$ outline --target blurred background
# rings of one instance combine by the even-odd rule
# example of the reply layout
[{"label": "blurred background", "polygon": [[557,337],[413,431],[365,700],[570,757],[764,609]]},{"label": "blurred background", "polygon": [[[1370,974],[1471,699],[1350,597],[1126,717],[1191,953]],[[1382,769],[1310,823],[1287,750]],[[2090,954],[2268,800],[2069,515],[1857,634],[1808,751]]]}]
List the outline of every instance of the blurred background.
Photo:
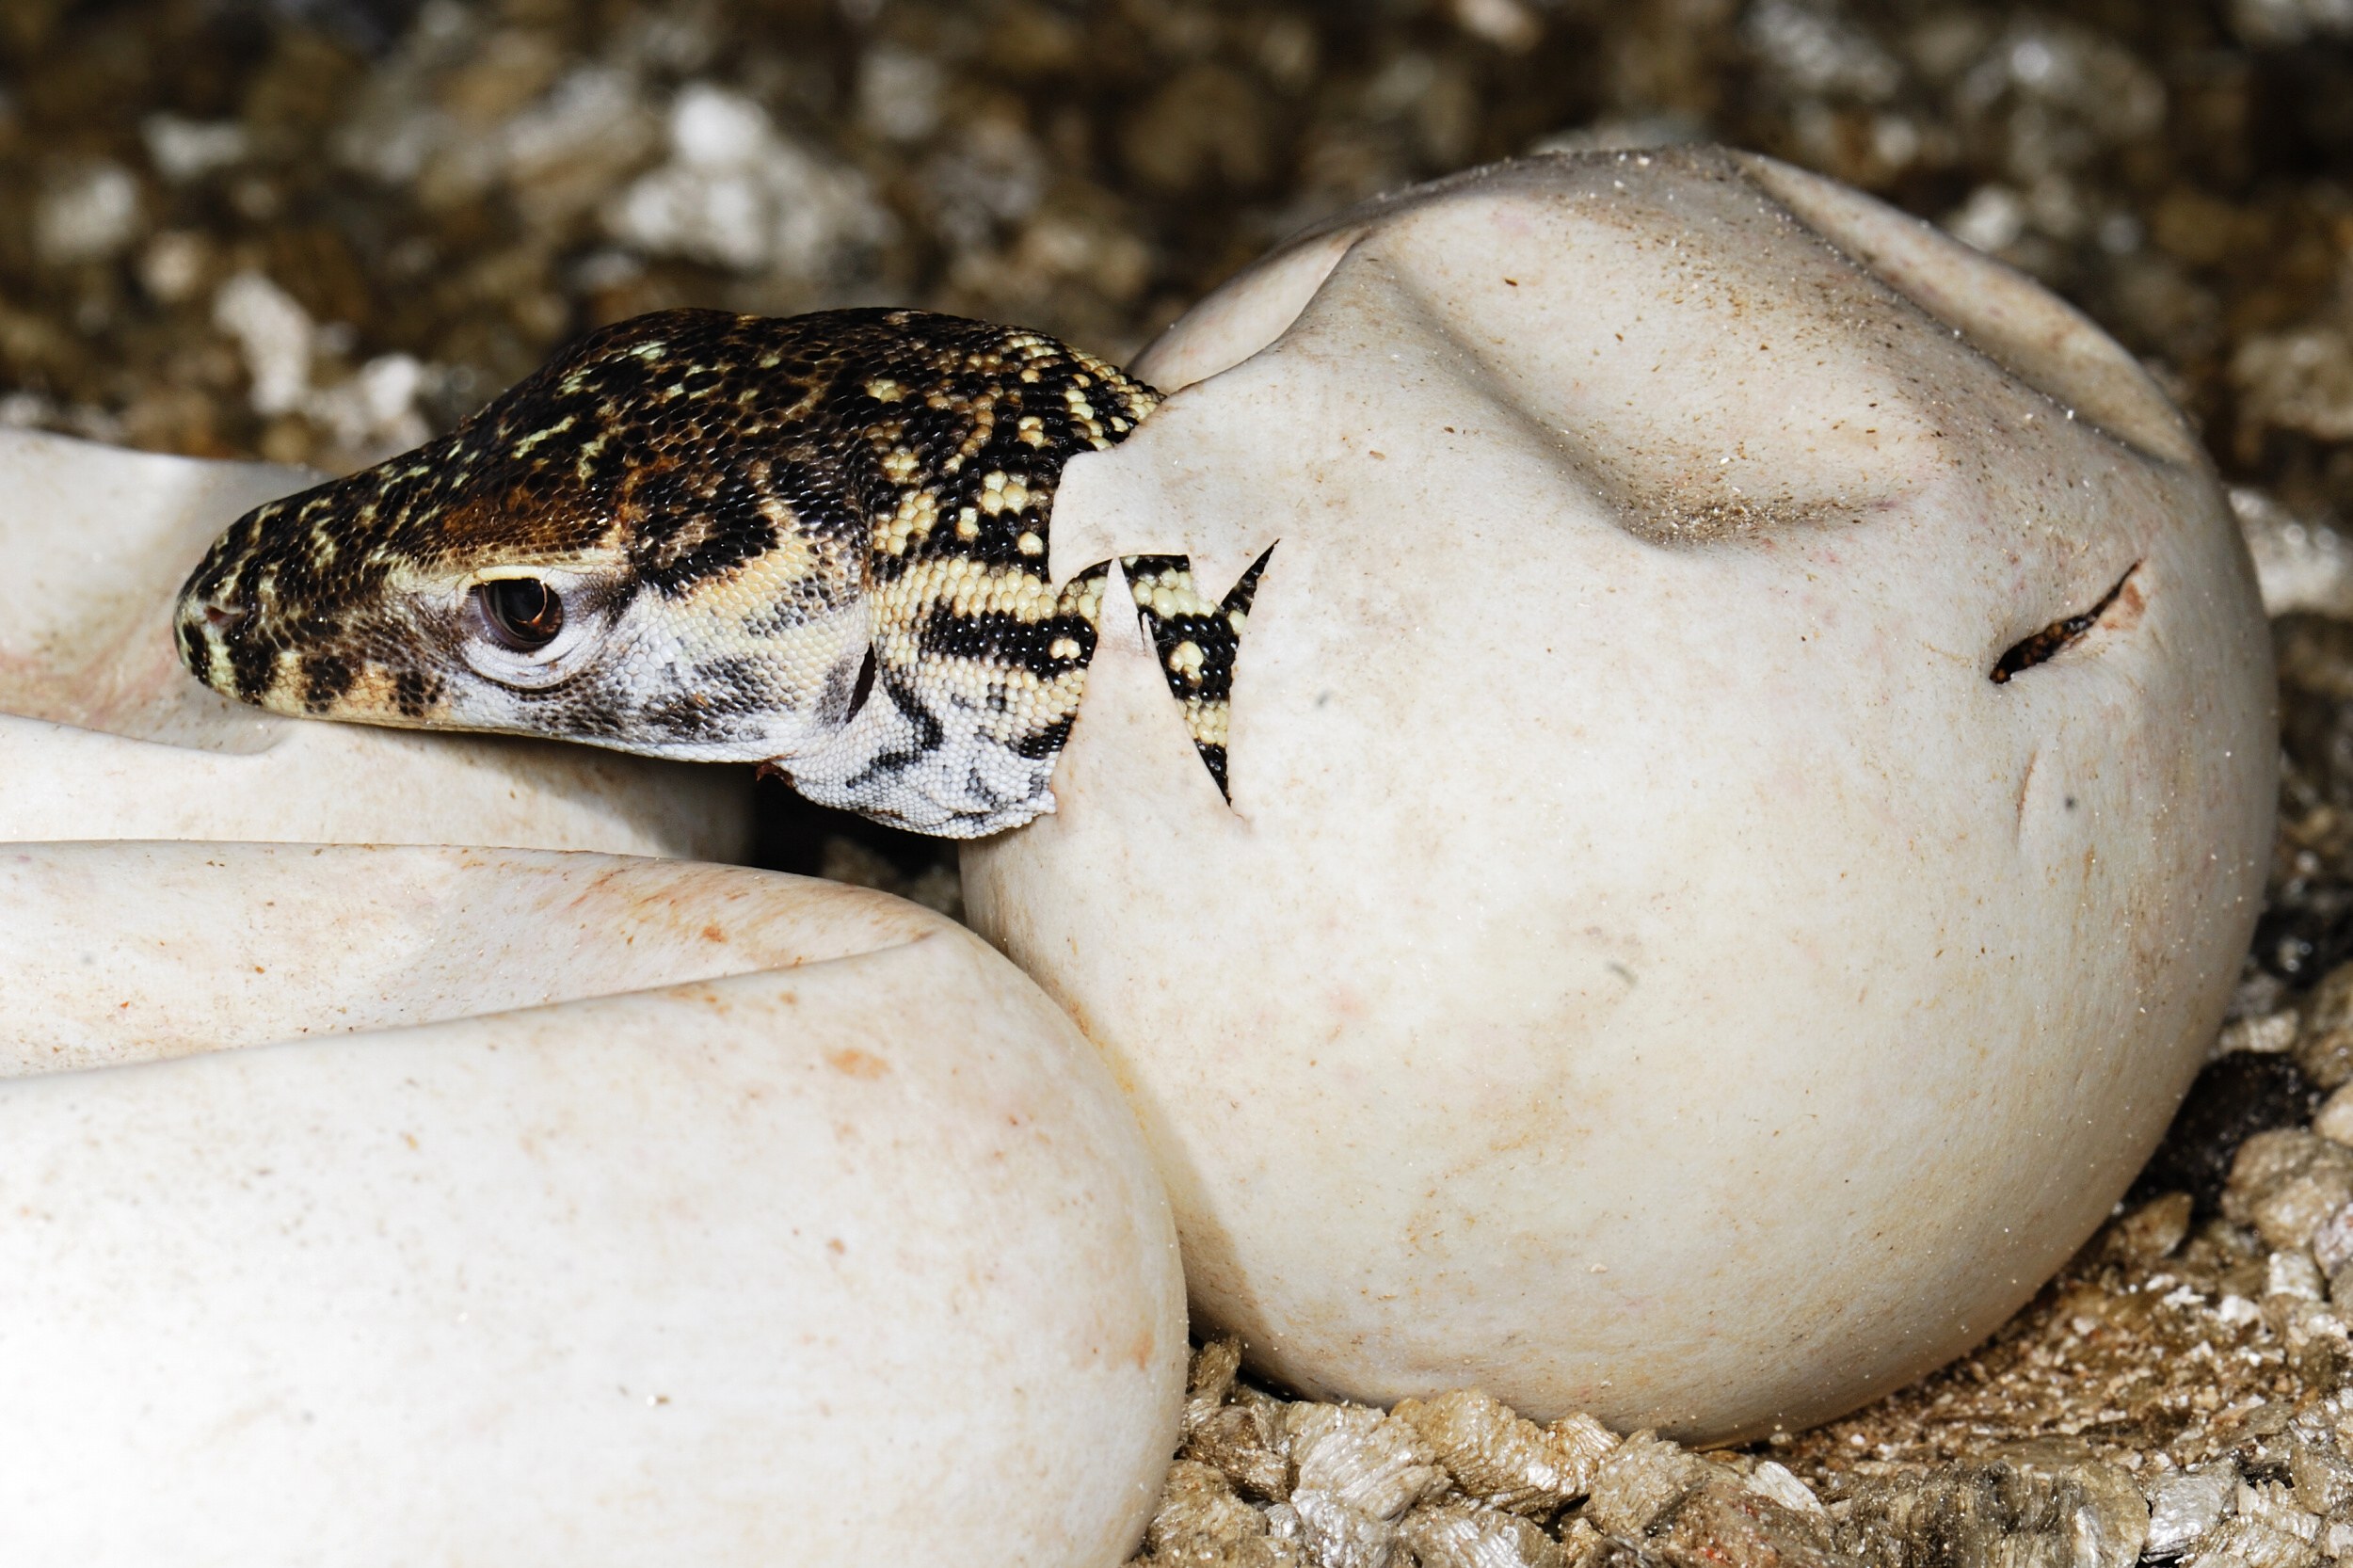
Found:
[{"label": "blurred background", "polygon": [[[2353,515],[2353,0],[2050,0],[2031,6],[1897,0],[0,0],[0,421],[160,450],[353,469],[441,430],[588,327],[684,302],[782,313],[846,303],[907,303],[1042,328],[1124,360],[1198,296],[1285,234],[1367,196],[1479,162],[1530,152],[1719,138],[1764,150],[1872,191],[2046,280],[2143,356],[2198,422],[2241,504],[2283,527],[2320,530]],[[2352,946],[2353,652],[2309,627],[2298,669],[2324,700],[2290,711],[2290,829],[2264,957],[2291,982]],[[952,904],[954,876],[936,849],[834,824],[827,851],[776,848],[771,861],[894,885]]]},{"label": "blurred background", "polygon": [[2204,426],[2222,467],[2300,513],[2353,510],[2353,0],[2062,0],[2032,8],[1909,0],[1369,0],[1355,4],[1223,4],[1209,0],[0,0],[0,419],[174,452],[355,466],[415,442],[533,368],[565,338],[609,320],[680,302],[783,313],[843,303],[906,303],[1036,326],[1124,360],[1206,290],[1286,233],[1379,190],[1527,151],[1720,138],[1764,150],[1873,191],[2050,282],[2152,360]]}]

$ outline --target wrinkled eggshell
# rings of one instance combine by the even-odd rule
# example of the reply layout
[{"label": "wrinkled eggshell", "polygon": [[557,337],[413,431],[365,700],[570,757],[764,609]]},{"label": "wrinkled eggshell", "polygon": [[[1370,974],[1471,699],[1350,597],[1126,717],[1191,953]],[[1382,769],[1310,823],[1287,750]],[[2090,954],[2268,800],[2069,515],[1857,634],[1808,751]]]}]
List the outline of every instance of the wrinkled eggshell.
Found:
[{"label": "wrinkled eggshell", "polygon": [[[2247,553],[2186,426],[2128,354],[2038,285],[1865,197],[1769,160],[1709,149],[1534,159],[1476,172],[1346,213],[1241,276],[1174,326],[1136,369],[1173,396],[1125,445],[1071,464],[1054,515],[1055,574],[1126,552],[1188,553],[1210,600],[1273,545],[1241,645],[1230,726],[1231,807],[1194,756],[1160,671],[1126,616],[1110,618],[1047,819],[966,851],[974,921],[1071,1011],[1133,1096],[1174,1196],[1198,1329],[1239,1333],[1260,1372],[1308,1394],[1385,1402],[1471,1384],[1540,1419],[1577,1410],[1691,1439],[1738,1437],[1827,1419],[1961,1352],[2004,1320],[2092,1231],[2156,1142],[2213,1037],[2257,910],[2270,839],[2277,746],[2267,643]],[[2054,656],[1993,680],[2008,649],[2105,603],[2096,624]]]},{"label": "wrinkled eggshell", "polygon": [[171,606],[180,584],[219,531],[248,508],[317,481],[302,469],[147,455],[36,432],[0,430],[0,840],[122,838],[494,844],[718,859],[739,858],[750,844],[749,773],[740,768],[698,767],[505,737],[441,735],[291,720],[237,705],[190,680],[171,647]]},{"label": "wrinkled eggshell", "polygon": [[172,843],[18,844],[0,851],[0,920],[17,946],[0,982],[0,1272],[8,1281],[0,1368],[0,1558],[96,1568],[273,1563],[549,1565],[952,1562],[980,1568],[1114,1568],[1139,1538],[1176,1438],[1186,1350],[1181,1279],[1168,1211],[1130,1112],[1084,1041],[1019,972],[951,921],[883,894],[742,869],[532,852]]}]

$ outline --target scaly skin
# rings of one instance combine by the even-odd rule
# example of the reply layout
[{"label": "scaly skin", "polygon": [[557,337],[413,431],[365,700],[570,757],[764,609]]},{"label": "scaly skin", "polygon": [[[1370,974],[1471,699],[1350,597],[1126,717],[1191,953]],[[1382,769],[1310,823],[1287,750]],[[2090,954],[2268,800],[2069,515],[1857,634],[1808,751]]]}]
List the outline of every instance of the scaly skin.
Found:
[{"label": "scaly skin", "polygon": [[[188,669],[217,691],[280,712],[375,724],[519,732],[680,759],[769,762],[808,797],[918,831],[960,838],[1000,831],[1053,808],[1049,778],[1079,706],[1096,639],[1106,568],[1093,567],[1057,588],[1046,577],[1050,504],[1068,458],[1122,441],[1158,403],[1158,393],[1107,365],[1034,332],[916,312],[855,309],[777,320],[698,311],[664,312],[595,332],[440,440],[368,471],[257,508],[228,529],[182,590],[178,642]],[[1219,606],[1197,600],[1183,557],[1131,558],[1139,607],[1205,760],[1224,789],[1225,716],[1236,642],[1263,559]]]}]

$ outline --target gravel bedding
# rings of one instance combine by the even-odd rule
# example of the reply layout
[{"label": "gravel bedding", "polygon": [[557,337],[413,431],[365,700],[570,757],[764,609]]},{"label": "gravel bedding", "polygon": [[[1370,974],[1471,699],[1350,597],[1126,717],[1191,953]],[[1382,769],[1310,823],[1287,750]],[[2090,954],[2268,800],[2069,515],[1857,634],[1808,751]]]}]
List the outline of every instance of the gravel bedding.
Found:
[{"label": "gravel bedding", "polygon": [[[1709,1457],[1576,1421],[1541,1429],[1468,1396],[1391,1415],[1287,1402],[1238,1382],[1225,1347],[1204,1348],[1181,1460],[1146,1550],[1152,1562],[1439,1565],[1849,1559],[1880,1568],[2169,1559],[2298,1568],[2353,1551],[2353,1355],[2331,1280],[2353,1297],[2353,554],[2336,530],[2353,517],[2353,2],[2339,0],[2071,0],[2032,8],[1892,0],[1370,0],[1359,5],[1047,0],[596,0],[8,1],[0,6],[0,420],[166,451],[358,468],[440,431],[588,326],[678,303],[781,313],[851,303],[905,303],[1035,326],[1125,360],[1198,296],[1287,232],[1375,191],[1528,150],[1722,139],[1762,149],[1871,190],[2045,280],[2140,354],[2198,423],[2270,566],[2319,584],[2279,621],[2286,767],[2272,895],[2217,1054],[2132,1198],[2060,1277],[1976,1354],[1841,1422]],[[773,792],[765,862],[893,888],[953,912],[956,877],[942,850]]]}]

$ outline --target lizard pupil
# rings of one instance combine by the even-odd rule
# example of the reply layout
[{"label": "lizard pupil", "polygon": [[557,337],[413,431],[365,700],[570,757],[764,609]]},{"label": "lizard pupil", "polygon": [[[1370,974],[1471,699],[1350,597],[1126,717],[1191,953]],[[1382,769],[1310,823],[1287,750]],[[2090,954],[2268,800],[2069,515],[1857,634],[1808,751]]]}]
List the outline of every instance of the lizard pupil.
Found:
[{"label": "lizard pupil", "polygon": [[532,652],[549,646],[560,632],[565,622],[561,599],[540,580],[529,578],[501,579],[480,584],[474,594],[482,618],[494,640],[515,652]]}]

